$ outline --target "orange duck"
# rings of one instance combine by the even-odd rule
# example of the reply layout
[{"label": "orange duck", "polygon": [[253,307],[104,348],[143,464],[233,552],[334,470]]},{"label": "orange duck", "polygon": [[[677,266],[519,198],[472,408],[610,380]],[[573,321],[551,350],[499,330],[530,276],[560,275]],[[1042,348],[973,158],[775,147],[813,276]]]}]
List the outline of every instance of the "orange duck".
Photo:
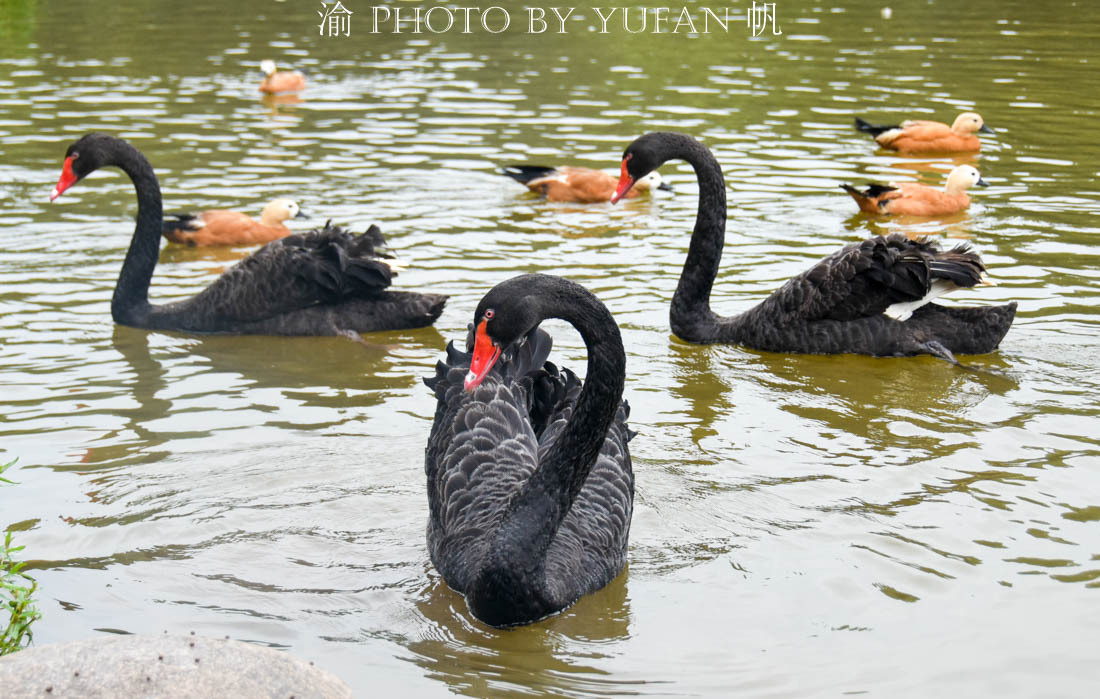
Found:
[{"label": "orange duck", "polygon": [[163,236],[172,242],[190,246],[245,245],[262,244],[288,236],[292,232],[282,223],[291,218],[306,218],[294,201],[287,199],[275,199],[265,206],[258,221],[242,213],[226,210],[209,210],[194,214],[190,213],[170,214],[162,221]]},{"label": "orange duck", "polygon": [[[539,166],[515,165],[503,168],[502,173],[527,186],[530,191],[543,195],[547,200],[555,202],[595,203],[610,201],[618,184],[618,177],[599,170],[577,167],[566,167],[554,168]],[[654,171],[636,182],[633,189],[627,193],[626,198],[633,198],[653,188],[671,191],[671,186],[661,180],[660,174]]]},{"label": "orange duck", "polygon": [[305,75],[299,71],[277,71],[275,61],[266,58],[259,65],[266,76],[259,86],[259,91],[270,94],[301,91],[305,89]]},{"label": "orange duck", "polygon": [[991,128],[985,125],[981,116],[971,111],[959,115],[951,126],[940,122],[921,120],[907,120],[898,125],[873,125],[857,117],[855,121],[858,130],[872,135],[881,147],[905,153],[918,153],[975,152],[980,151],[981,145],[977,133],[995,133]]},{"label": "orange duck", "polygon": [[955,168],[948,176],[945,188],[941,190],[916,183],[905,183],[894,185],[871,184],[862,192],[847,184],[840,185],[857,203],[861,211],[873,214],[896,214],[918,216],[938,216],[956,213],[966,209],[971,201],[965,191],[972,185],[987,186],[974,166],[962,165]]}]

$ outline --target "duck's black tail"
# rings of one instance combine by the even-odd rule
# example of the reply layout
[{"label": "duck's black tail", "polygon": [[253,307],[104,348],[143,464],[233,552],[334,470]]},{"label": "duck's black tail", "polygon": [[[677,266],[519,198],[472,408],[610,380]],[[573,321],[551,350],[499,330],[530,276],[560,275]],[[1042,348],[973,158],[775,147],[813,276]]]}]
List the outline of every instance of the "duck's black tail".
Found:
[{"label": "duck's black tail", "polygon": [[899,128],[899,125],[873,125],[858,117],[855,117],[855,123],[856,127],[859,131],[868,133],[875,137],[889,130]]},{"label": "duck's black tail", "polygon": [[522,165],[510,165],[502,168],[501,173],[523,184],[526,184],[534,180],[551,175],[556,168],[542,166]]}]

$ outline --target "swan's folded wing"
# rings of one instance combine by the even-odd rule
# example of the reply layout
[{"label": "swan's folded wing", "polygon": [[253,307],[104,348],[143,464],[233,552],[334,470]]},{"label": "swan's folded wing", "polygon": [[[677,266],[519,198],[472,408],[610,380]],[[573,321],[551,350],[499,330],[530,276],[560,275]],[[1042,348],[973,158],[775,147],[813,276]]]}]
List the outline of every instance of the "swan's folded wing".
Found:
[{"label": "swan's folded wing", "polygon": [[334,304],[358,298],[371,298],[389,286],[394,273],[384,259],[375,256],[375,248],[381,237],[374,226],[366,233],[356,236],[327,223],[324,229],[273,241],[236,265],[194,298],[193,303],[200,305],[212,315],[225,320],[260,320],[312,306]]},{"label": "swan's folded wing", "polygon": [[495,528],[511,499],[536,468],[537,443],[527,413],[526,382],[499,381],[499,376],[493,375],[471,393],[460,389],[465,367],[447,367],[446,374],[428,381],[440,398],[436,419],[426,452],[425,466],[428,482],[430,512],[428,538],[432,561],[451,587],[464,593],[473,581],[466,578],[479,569],[489,540],[485,533]]},{"label": "swan's folded wing", "polygon": [[930,289],[932,275],[930,262],[938,251],[933,243],[926,241],[914,241],[899,233],[883,237],[876,237],[848,245],[788,282],[776,295],[783,314],[793,321],[835,320],[850,321],[883,313],[891,304],[918,300],[924,297]]},{"label": "swan's folded wing", "polygon": [[609,430],[595,463],[548,551],[546,565],[548,582],[573,580],[571,588],[591,592],[604,586],[619,573],[625,563],[632,510],[634,481],[628,443],[633,434],[627,426],[628,405],[624,402]]}]

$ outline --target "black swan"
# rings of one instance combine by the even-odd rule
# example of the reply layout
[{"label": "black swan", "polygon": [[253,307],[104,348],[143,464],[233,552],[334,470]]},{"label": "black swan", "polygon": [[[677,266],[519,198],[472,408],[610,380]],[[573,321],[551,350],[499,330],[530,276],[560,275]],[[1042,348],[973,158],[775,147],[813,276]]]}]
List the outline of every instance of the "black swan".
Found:
[{"label": "black swan", "polygon": [[[496,285],[478,305],[464,354],[450,343],[434,377],[424,380],[437,396],[437,408],[425,458],[430,515],[426,534],[432,562],[450,587],[465,596],[472,614],[486,623],[498,627],[529,623],[558,612],[610,582],[624,567],[632,509],[634,481],[627,442],[633,435],[625,424],[630,410],[622,398],[625,376],[625,356],[619,329],[606,307],[581,285],[556,277],[530,273]],[[551,337],[536,326],[546,318],[563,318],[579,330],[588,350],[588,370],[583,384],[573,373],[545,361],[551,349]]]},{"label": "black swan", "polygon": [[200,293],[183,301],[151,306],[147,293],[158,257],[163,220],[159,183],[148,160],[135,147],[120,138],[92,132],[70,145],[51,202],[87,174],[103,166],[117,166],[131,178],[137,192],[138,208],[136,228],[112,298],[112,315],[116,323],[140,328],[206,333],[289,335],[352,335],[362,332],[429,326],[441,314],[447,295],[387,291],[394,271],[384,258],[376,256],[374,248],[384,242],[376,227],[357,237],[327,223],[324,230],[274,240],[236,265]]},{"label": "black swan", "polygon": [[806,353],[855,353],[879,356],[902,356],[928,353],[955,363],[953,353],[976,354],[992,352],[1007,332],[1015,315],[1016,303],[983,307],[946,307],[931,303],[934,298],[956,288],[988,284],[980,258],[965,245],[943,252],[931,241],[910,239],[898,233],[849,244],[786,283],[754,308],[733,317],[720,317],[709,308],[709,297],[718,271],[724,241],[726,213],[725,183],[719,164],[707,147],[685,134],[658,131],[638,138],[626,149],[621,166],[621,178],[613,204],[628,190],[633,182],[673,157],[688,161],[696,172],[700,193],[696,221],[687,256],[670,308],[671,329],[678,337],[693,343],[735,343],[763,351]]}]

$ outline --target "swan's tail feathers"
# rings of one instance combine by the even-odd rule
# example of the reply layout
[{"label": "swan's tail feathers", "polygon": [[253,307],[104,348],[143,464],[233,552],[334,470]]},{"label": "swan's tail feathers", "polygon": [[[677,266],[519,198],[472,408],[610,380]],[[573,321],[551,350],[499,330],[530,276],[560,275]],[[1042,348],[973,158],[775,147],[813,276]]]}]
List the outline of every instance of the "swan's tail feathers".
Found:
[{"label": "swan's tail feathers", "polygon": [[347,269],[351,277],[372,288],[384,288],[390,284],[394,276],[408,268],[408,263],[397,259],[387,248],[385,239],[379,227],[373,224],[361,234],[355,234],[344,228],[335,224],[329,218],[322,228],[315,229],[306,234],[305,245],[323,250],[333,250],[336,257],[341,259],[339,266],[341,270]]},{"label": "swan's tail feathers", "polygon": [[887,131],[899,128],[899,125],[873,125],[858,117],[855,118],[855,123],[857,130],[870,134],[875,137]]},{"label": "swan's tail feathers", "polygon": [[427,324],[431,324],[435,322],[441,314],[444,307],[449,298],[449,295],[443,294],[421,294],[427,305],[424,311],[425,316],[428,320]]},{"label": "swan's tail feathers", "polygon": [[964,244],[948,251],[940,251],[925,241],[917,241],[922,247],[904,254],[901,261],[908,264],[895,264],[890,269],[895,273],[886,286],[898,292],[898,299],[883,312],[889,317],[899,321],[907,321],[916,310],[930,303],[938,297],[960,288],[969,288],[986,283],[985,269],[977,253]]},{"label": "swan's tail feathers", "polygon": [[363,254],[364,250],[357,243],[356,238],[339,227],[326,225],[325,229],[300,236],[292,236],[282,239],[282,245],[300,247],[305,254],[301,255],[295,268],[295,273],[321,291],[324,301],[334,303],[346,298],[374,293],[390,286],[393,275],[391,268],[378,258]]},{"label": "swan's tail feathers", "polygon": [[557,168],[541,166],[521,165],[510,165],[502,168],[501,173],[513,179],[522,184],[526,184],[534,180],[552,175]]},{"label": "swan's tail feathers", "polygon": [[985,268],[978,254],[964,244],[949,251],[937,253],[930,263],[931,277],[950,280],[955,286],[967,288],[980,285],[988,285],[988,278],[985,274]]},{"label": "swan's tail feathers", "polygon": [[350,258],[345,264],[344,269],[351,288],[360,287],[367,289],[379,289],[388,287],[391,283],[394,272],[384,260],[370,259],[365,260]]},{"label": "swan's tail feathers", "polygon": [[[918,254],[903,254],[897,263],[882,271],[882,275],[890,275],[880,280],[893,292],[893,299],[898,300],[918,301],[922,303],[926,303],[936,296],[929,296],[934,284],[930,283],[926,263],[923,257]],[[946,291],[939,291],[939,295]]]}]

